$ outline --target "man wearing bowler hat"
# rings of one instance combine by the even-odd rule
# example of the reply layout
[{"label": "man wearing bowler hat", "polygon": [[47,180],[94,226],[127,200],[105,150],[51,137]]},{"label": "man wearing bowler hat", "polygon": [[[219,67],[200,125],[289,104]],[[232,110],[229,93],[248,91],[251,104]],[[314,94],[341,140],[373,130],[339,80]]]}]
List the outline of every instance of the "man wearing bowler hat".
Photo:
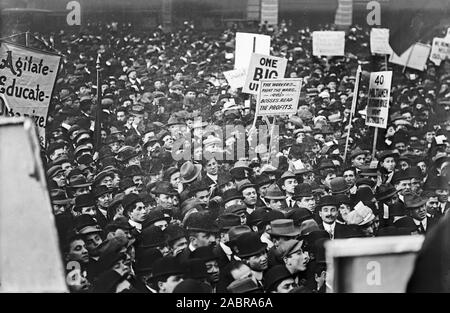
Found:
[{"label": "man wearing bowler hat", "polygon": [[129,219],[128,222],[135,228],[137,232],[142,232],[142,224],[145,220],[147,218],[148,210],[144,203],[142,198],[140,196],[133,193],[130,193],[123,198],[122,203],[124,208],[123,215]]},{"label": "man wearing bowler hat", "polygon": [[241,234],[236,240],[236,245],[235,245],[237,256],[245,263],[249,266],[252,271],[254,277],[257,281],[259,285],[263,286],[263,274],[268,268],[267,244],[262,242],[261,242],[259,233],[250,232]]},{"label": "man wearing bowler hat", "polygon": [[241,220],[240,216],[236,214],[229,213],[227,214],[223,214],[218,217],[219,237],[220,235],[219,244],[214,247],[214,252],[218,259],[218,263],[220,268],[222,268],[228,264],[233,258],[233,252],[227,244],[229,240],[228,232],[232,227],[241,225]]},{"label": "man wearing bowler hat", "polygon": [[405,197],[405,206],[417,227],[419,234],[425,234],[438,223],[438,219],[434,218],[427,212],[426,205],[427,200],[422,198],[415,194],[407,194]]},{"label": "man wearing bowler hat", "polygon": [[172,293],[176,286],[184,280],[183,275],[184,271],[182,266],[180,262],[177,258],[169,256],[165,256],[167,257],[160,258],[154,261],[152,269],[152,276],[151,280],[153,289],[157,290],[158,293]]},{"label": "man wearing bowler hat", "polygon": [[218,256],[213,252],[214,247],[210,246],[205,246],[198,248],[190,254],[190,259],[196,259],[194,258],[200,259],[205,263],[206,269],[208,276],[207,278],[209,283],[212,287],[214,292],[216,292],[216,288],[219,281],[220,274],[220,270],[218,262]]},{"label": "man wearing bowler hat", "polygon": [[292,290],[298,286],[293,276],[284,265],[276,265],[271,267],[264,276],[264,288],[266,293],[288,293]]},{"label": "man wearing bowler hat", "polygon": [[295,193],[293,197],[293,198],[296,202],[296,207],[298,208],[302,208],[306,209],[312,214],[314,214],[315,210],[316,204],[315,198],[314,198],[311,185],[307,183],[299,183],[295,188]]},{"label": "man wearing bowler hat", "polygon": [[330,239],[334,239],[345,238],[347,233],[347,226],[342,224],[336,223],[336,220],[338,216],[338,203],[334,196],[326,195],[321,198],[318,204],[316,209],[318,212],[320,219],[319,228],[328,232],[330,236]]}]

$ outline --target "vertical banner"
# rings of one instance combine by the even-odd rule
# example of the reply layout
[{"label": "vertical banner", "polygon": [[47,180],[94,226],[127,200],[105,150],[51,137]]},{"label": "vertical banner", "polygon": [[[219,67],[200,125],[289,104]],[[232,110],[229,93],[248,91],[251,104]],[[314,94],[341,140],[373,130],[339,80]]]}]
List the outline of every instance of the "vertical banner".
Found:
[{"label": "vertical banner", "polygon": [[345,26],[347,27],[352,25],[353,2],[353,0],[338,0],[338,7],[336,11],[334,24],[337,26]]},{"label": "vertical banner", "polygon": [[291,78],[289,79],[277,79],[261,80],[256,112],[256,116],[272,116],[296,114],[302,85],[302,78]]},{"label": "vertical banner", "polygon": [[40,144],[45,146],[45,130],[48,110],[59,67],[60,55],[51,54],[41,51],[24,47],[9,43],[1,42],[0,49],[0,116],[23,116],[32,118],[35,122],[38,131]]},{"label": "vertical banner", "polygon": [[268,25],[278,26],[278,14],[279,0],[261,0],[261,23],[265,23],[267,21]]},{"label": "vertical banner", "polygon": [[261,5],[261,0],[247,0],[247,20],[252,21],[259,21],[260,17]]},{"label": "vertical banner", "polygon": [[257,53],[266,55],[270,55],[270,36],[250,33],[246,33],[236,32],[235,53],[235,62],[234,69],[243,69],[247,70],[250,60],[252,53]]},{"label": "vertical banner", "polygon": [[370,45],[371,53],[374,54],[389,55],[393,54],[393,51],[389,43],[389,29],[385,28],[372,28],[370,34]]},{"label": "vertical banner", "polygon": [[253,53],[251,58],[250,65],[249,64],[247,75],[243,89],[243,92],[256,95],[258,94],[259,84],[260,79],[269,79],[284,78],[285,72],[287,65],[287,60],[288,59]]},{"label": "vertical banner", "polygon": [[345,31],[315,31],[312,33],[313,45],[313,56],[344,56],[345,48]]},{"label": "vertical banner", "polygon": [[366,125],[376,127],[382,128],[386,128],[387,124],[389,108],[389,102],[391,85],[392,77],[392,71],[385,71],[381,72],[373,72],[370,74],[369,91],[368,101],[367,108]]}]

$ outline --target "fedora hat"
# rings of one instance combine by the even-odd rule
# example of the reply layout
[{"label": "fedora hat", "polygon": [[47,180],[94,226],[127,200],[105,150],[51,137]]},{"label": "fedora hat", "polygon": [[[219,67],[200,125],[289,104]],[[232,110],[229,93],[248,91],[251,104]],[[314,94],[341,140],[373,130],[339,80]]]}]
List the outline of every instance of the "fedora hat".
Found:
[{"label": "fedora hat", "polygon": [[248,173],[252,170],[250,169],[252,168],[248,167],[247,162],[241,161],[237,161],[234,165],[232,169],[231,168],[230,173],[234,179],[243,179],[247,177],[248,177]]},{"label": "fedora hat", "polygon": [[246,179],[241,182],[238,183],[237,186],[238,191],[241,192],[245,189],[248,188],[254,188],[258,187],[247,179]]},{"label": "fedora hat", "polygon": [[317,222],[314,219],[310,218],[308,219],[303,221],[300,225],[300,236],[303,237],[308,235],[312,232],[315,231],[319,231],[320,229]]},{"label": "fedora hat", "polygon": [[271,230],[267,232],[269,234],[274,236],[293,237],[300,235],[300,228],[295,227],[292,219],[278,219],[276,220],[275,220],[270,223],[271,229]]},{"label": "fedora hat", "polygon": [[427,199],[423,199],[423,198],[415,194],[408,194],[404,196],[404,201],[406,209],[415,209],[420,207],[427,203]]},{"label": "fedora hat", "polygon": [[250,277],[246,277],[248,278],[239,279],[234,281],[227,286],[227,291],[231,293],[237,293],[241,294],[246,293],[252,293],[261,292],[263,291],[261,287]]},{"label": "fedora hat", "polygon": [[377,201],[380,201],[387,200],[399,192],[390,184],[383,184],[379,186],[375,195]]},{"label": "fedora hat", "polygon": [[277,284],[288,278],[293,278],[292,274],[289,272],[285,265],[283,265],[279,264],[272,267],[265,273],[264,278],[264,288],[266,292],[270,292],[276,288]]},{"label": "fedora hat", "polygon": [[330,185],[332,194],[341,194],[346,192],[350,190],[352,186],[348,186],[344,178],[342,177],[336,177],[332,179],[331,178]]},{"label": "fedora hat", "polygon": [[266,193],[265,198],[271,200],[282,200],[286,199],[286,196],[277,184],[271,184],[267,189]]},{"label": "fedora hat", "polygon": [[299,200],[303,197],[311,197],[313,194],[312,188],[310,184],[306,183],[301,183],[296,186],[295,186],[293,199],[295,200]]},{"label": "fedora hat", "polygon": [[249,232],[245,232],[238,237],[235,241],[236,245],[235,244],[236,253],[239,258],[245,258],[253,256],[261,253],[266,251],[267,245],[266,243],[261,242],[259,233]]},{"label": "fedora hat", "polygon": [[363,150],[359,147],[358,147],[352,151],[350,155],[350,159],[352,159],[359,155],[366,155],[370,154],[370,151],[366,150]]},{"label": "fedora hat", "polygon": [[263,186],[267,184],[270,184],[274,182],[274,180],[270,178],[270,176],[264,173],[263,173],[260,175],[256,176],[255,181],[256,186],[259,187]]},{"label": "fedora hat", "polygon": [[288,179],[292,178],[296,179],[296,174],[295,176],[294,172],[290,171],[285,171],[287,172],[284,172],[280,178],[277,183],[281,186],[282,185],[283,185],[285,180]]},{"label": "fedora hat", "polygon": [[202,167],[200,164],[195,164],[190,161],[186,161],[181,167],[180,170],[181,182],[184,183],[188,183],[192,182],[200,175]]}]

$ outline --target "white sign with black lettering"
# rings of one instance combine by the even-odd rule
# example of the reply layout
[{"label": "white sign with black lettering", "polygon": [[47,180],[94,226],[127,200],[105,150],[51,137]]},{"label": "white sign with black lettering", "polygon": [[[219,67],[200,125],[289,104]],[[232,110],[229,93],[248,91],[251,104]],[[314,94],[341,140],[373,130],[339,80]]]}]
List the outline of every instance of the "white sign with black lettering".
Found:
[{"label": "white sign with black lettering", "polygon": [[278,79],[284,77],[287,64],[287,59],[283,58],[275,57],[267,55],[257,54],[252,54],[251,60],[249,66],[245,83],[243,88],[243,92],[251,94],[257,95],[259,90],[259,81],[262,79]]},{"label": "white sign with black lettering", "polygon": [[235,62],[234,69],[246,69],[248,68],[252,53],[257,53],[261,54],[270,55],[270,36],[250,33],[246,33],[236,32],[235,51]]},{"label": "white sign with black lettering", "polygon": [[258,99],[256,115],[260,116],[271,115],[269,116],[295,114],[297,111],[298,103],[302,85],[302,78],[291,78],[287,79],[264,79],[260,81],[260,89]]},{"label": "white sign with black lettering", "polygon": [[438,66],[440,65],[442,60],[450,59],[450,28],[448,28],[447,33],[445,38],[439,38],[437,37],[433,39],[433,42],[431,50],[430,57],[429,57],[432,62]]},{"label": "white sign with black lettering", "polygon": [[390,91],[391,87],[392,75],[392,71],[383,71],[381,72],[373,72],[370,74],[368,102],[367,106],[366,125],[376,127],[382,128],[386,128],[387,124],[389,108]]},{"label": "white sign with black lettering", "polygon": [[315,31],[312,33],[313,45],[313,56],[343,56],[345,52],[345,31]]},{"label": "white sign with black lettering", "polygon": [[245,82],[246,77],[246,73],[245,69],[234,69],[236,70],[232,70],[224,72],[223,73],[229,85],[232,89],[235,89],[242,88]]},{"label": "white sign with black lettering", "polygon": [[400,56],[396,55],[395,52],[390,56],[389,62],[404,66],[421,71],[422,71],[426,68],[426,64],[431,50],[431,46],[419,43],[416,43],[410,47]]}]

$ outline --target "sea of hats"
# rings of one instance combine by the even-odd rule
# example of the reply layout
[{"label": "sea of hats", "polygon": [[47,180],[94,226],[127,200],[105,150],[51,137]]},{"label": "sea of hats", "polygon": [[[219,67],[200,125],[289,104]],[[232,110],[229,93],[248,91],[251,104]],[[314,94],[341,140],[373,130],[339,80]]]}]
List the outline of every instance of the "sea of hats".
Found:
[{"label": "sea of hats", "polygon": [[[302,77],[304,81],[297,114],[278,117],[279,134],[273,138],[279,149],[272,154],[269,146],[261,146],[255,158],[250,158],[247,136],[254,120],[255,98],[229,87],[222,73],[233,68],[233,60],[226,56],[234,51],[234,30],[228,29],[214,35],[197,31],[187,23],[185,28],[169,33],[159,28],[152,32],[96,25],[78,34],[54,33],[54,48],[65,56],[49,111],[46,148],[42,153],[64,262],[78,262],[80,267],[67,267],[68,284],[72,292],[218,292],[239,293],[262,292],[326,292],[331,286],[327,285],[324,243],[329,240],[359,237],[390,236],[425,234],[449,211],[449,164],[450,60],[443,61],[439,68],[430,62],[424,72],[410,72],[395,65],[387,129],[379,129],[376,153],[372,155],[373,128],[366,127],[364,105],[367,101],[369,71],[378,69],[384,61],[370,55],[367,29],[352,27],[346,37],[346,56],[327,59],[311,57],[311,33],[309,28],[297,30],[284,27],[272,32],[272,55],[289,59],[285,77]],[[357,114],[352,119],[347,152],[344,158],[356,69],[360,62],[364,66]],[[95,70],[97,53],[101,51],[101,102],[96,97],[97,91]],[[101,112],[100,145],[96,140],[93,126],[98,108]],[[226,132],[228,125],[245,131]],[[257,120],[256,131],[265,123]]]}]

